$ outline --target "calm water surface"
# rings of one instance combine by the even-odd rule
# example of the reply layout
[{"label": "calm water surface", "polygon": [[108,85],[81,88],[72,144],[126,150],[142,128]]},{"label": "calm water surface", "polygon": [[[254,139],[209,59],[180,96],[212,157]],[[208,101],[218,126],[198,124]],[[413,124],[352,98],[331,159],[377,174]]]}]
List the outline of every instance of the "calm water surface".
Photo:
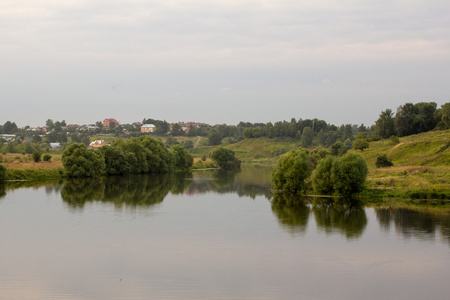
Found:
[{"label": "calm water surface", "polygon": [[269,187],[269,172],[263,168],[246,168],[239,173],[199,172],[184,176],[139,176],[67,181],[32,188],[6,189],[0,200],[0,299],[290,299],[450,299],[450,214],[420,209],[376,209],[349,205],[339,206],[318,202],[306,203],[292,207],[273,202]]}]

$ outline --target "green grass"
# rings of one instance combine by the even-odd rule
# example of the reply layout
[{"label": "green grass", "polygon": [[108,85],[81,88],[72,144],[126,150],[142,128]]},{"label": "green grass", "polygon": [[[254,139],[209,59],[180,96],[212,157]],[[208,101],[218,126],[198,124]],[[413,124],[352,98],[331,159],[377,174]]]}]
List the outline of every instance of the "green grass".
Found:
[{"label": "green grass", "polygon": [[32,180],[53,179],[58,179],[63,177],[64,172],[62,168],[28,168],[24,169],[7,169],[6,174],[6,180]]}]

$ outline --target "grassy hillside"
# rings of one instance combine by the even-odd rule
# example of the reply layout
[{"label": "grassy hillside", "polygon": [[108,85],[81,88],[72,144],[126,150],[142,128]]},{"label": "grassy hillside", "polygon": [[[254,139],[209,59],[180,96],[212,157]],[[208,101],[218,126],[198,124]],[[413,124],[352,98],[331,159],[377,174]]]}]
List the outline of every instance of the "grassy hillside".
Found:
[{"label": "grassy hillside", "polygon": [[386,154],[389,159],[391,159],[395,166],[450,166],[450,130],[442,130],[440,131],[434,131],[400,138],[400,143],[396,144],[392,144],[390,140],[384,140],[375,142],[371,142],[369,148],[362,152],[358,151],[358,153],[361,153],[371,167],[375,167],[375,162],[378,154]]}]

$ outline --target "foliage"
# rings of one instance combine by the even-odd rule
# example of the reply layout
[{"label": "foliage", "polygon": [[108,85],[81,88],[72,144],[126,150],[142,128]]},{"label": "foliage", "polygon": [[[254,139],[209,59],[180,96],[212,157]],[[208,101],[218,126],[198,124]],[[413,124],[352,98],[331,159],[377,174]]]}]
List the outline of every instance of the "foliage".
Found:
[{"label": "foliage", "polygon": [[106,174],[111,175],[120,175],[127,174],[131,173],[131,166],[125,154],[121,152],[118,148],[108,146],[104,146],[99,149],[99,153],[103,156],[105,163],[105,170]]},{"label": "foliage", "polygon": [[441,115],[442,113],[441,119],[444,124],[445,124],[446,128],[449,128],[450,130],[450,101],[449,103],[445,103],[445,104],[441,106]]},{"label": "foliage", "polygon": [[330,195],[334,193],[333,181],[331,180],[332,168],[335,157],[333,156],[328,156],[321,160],[320,160],[316,168],[312,177],[312,185],[315,192],[321,195]]},{"label": "foliage", "polygon": [[375,125],[375,130],[378,135],[379,136],[383,138],[387,138],[395,134],[395,127],[393,113],[391,109],[387,109],[384,111],[382,111]]},{"label": "foliage", "polygon": [[396,145],[400,143],[400,141],[398,137],[394,135],[393,135],[389,138],[391,145]]},{"label": "foliage", "polygon": [[222,140],[222,135],[217,131],[219,130],[211,130],[211,131],[208,136],[209,144],[212,145],[218,145],[220,144]]},{"label": "foliage", "polygon": [[188,139],[189,140],[185,140],[180,144],[184,147],[182,148],[188,149],[192,149],[194,146],[194,144],[192,140]]},{"label": "foliage", "polygon": [[330,151],[331,155],[337,156],[341,156],[345,154],[347,152],[347,148],[345,144],[342,142],[338,141],[338,142],[333,143],[330,148]]},{"label": "foliage", "polygon": [[299,148],[288,152],[288,153],[280,157],[272,173],[271,180],[273,189],[281,191],[285,191],[292,194],[298,194],[306,191],[306,186],[305,182],[309,177],[311,175],[312,169],[309,162],[309,151],[305,149]]},{"label": "foliage", "polygon": [[367,140],[363,138],[360,138],[353,141],[352,148],[356,150],[360,150],[363,151],[365,149],[369,148],[369,144]]},{"label": "foliage", "polygon": [[102,175],[105,171],[105,162],[103,157],[98,153],[91,149],[86,149],[86,145],[79,143],[74,143],[67,148],[63,153],[62,159],[64,168],[65,168],[66,172],[69,177],[93,177]]},{"label": "foliage", "polygon": [[333,163],[331,175],[331,180],[333,183],[333,187],[336,193],[340,195],[347,196],[363,191],[366,178],[367,177],[368,169],[367,163],[361,155],[352,153],[349,153],[341,157],[335,159]]},{"label": "foliage", "polygon": [[309,127],[305,127],[302,133],[300,142],[302,147],[305,148],[309,147],[313,142],[314,134],[311,128]]},{"label": "foliage", "polygon": [[211,157],[211,158],[220,168],[227,169],[239,169],[240,167],[241,161],[235,157],[235,152],[231,150],[226,148],[220,147],[212,152]]},{"label": "foliage", "polygon": [[63,169],[59,168],[28,168],[24,169],[8,169],[6,173],[6,180],[38,180],[54,178],[62,178],[64,174]]},{"label": "foliage", "polygon": [[32,157],[34,162],[40,162],[41,160],[42,153],[36,150],[36,152],[35,150],[32,154]]},{"label": "foliage", "polygon": [[5,181],[6,173],[6,167],[4,167],[4,166],[0,164],[0,183],[4,181]]},{"label": "foliage", "polygon": [[165,145],[166,143],[166,146],[170,148],[171,147],[175,145],[178,145],[179,143],[176,138],[172,137],[174,136],[169,136],[166,140]]},{"label": "foliage", "polygon": [[174,162],[175,168],[185,171],[189,170],[189,168],[191,168],[193,164],[193,156],[184,148],[178,145],[176,145],[171,148],[170,152],[171,152],[174,158]]},{"label": "foliage", "polygon": [[49,154],[47,153],[43,155],[43,161],[47,161],[47,162],[51,160],[52,156]]},{"label": "foliage", "polygon": [[392,160],[388,159],[386,154],[379,154],[378,156],[375,164],[377,168],[389,167],[393,166]]}]

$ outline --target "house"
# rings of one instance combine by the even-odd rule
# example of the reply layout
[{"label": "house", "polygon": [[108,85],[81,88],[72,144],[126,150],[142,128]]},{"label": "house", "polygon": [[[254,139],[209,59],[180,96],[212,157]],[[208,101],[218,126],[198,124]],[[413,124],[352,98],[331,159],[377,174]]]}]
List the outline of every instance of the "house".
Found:
[{"label": "house", "polygon": [[103,140],[96,140],[92,142],[91,142],[88,147],[89,148],[93,149],[97,149],[103,146],[109,145]]},{"label": "house", "polygon": [[61,143],[50,143],[50,148],[53,149],[62,149],[62,147]]},{"label": "house", "polygon": [[103,122],[103,126],[105,127],[109,127],[111,123],[116,123],[114,124],[119,125],[119,123],[116,119],[112,118],[108,118],[110,119],[105,119]]},{"label": "house", "polygon": [[145,124],[141,126],[141,130],[139,131],[144,132],[154,132],[156,130],[156,126],[152,124]]}]

